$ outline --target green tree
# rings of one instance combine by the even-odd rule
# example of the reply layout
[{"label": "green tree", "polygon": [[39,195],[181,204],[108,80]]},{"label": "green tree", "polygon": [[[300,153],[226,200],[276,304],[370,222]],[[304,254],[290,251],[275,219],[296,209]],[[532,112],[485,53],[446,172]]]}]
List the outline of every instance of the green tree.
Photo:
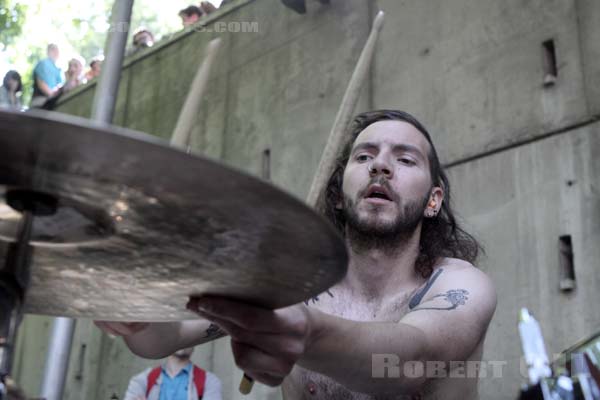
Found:
[{"label": "green tree", "polygon": [[20,35],[25,18],[26,12],[26,6],[22,4],[18,4],[11,0],[0,0],[0,51],[13,42],[14,38]]}]

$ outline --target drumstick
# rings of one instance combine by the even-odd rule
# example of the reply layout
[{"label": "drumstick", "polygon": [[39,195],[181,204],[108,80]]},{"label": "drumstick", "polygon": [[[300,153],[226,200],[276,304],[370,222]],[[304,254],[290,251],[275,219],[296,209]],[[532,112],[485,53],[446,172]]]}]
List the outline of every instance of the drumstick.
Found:
[{"label": "drumstick", "polygon": [[170,145],[186,149],[189,143],[192,127],[199,105],[203,97],[210,73],[210,70],[220,47],[221,42],[221,38],[215,38],[209,42],[204,59],[195,76],[187,96],[171,138]]},{"label": "drumstick", "polygon": [[[329,135],[327,143],[322,155],[310,188],[306,201],[312,207],[317,206],[319,197],[326,185],[330,174],[333,169],[339,147],[343,144],[344,138],[343,134],[351,119],[360,95],[361,89],[367,77],[368,70],[374,55],[376,41],[383,25],[384,17],[384,11],[379,11],[375,17],[371,31],[355,67]],[[240,384],[239,391],[245,395],[251,392],[254,382],[252,378],[244,374]]]},{"label": "drumstick", "polygon": [[370,34],[359,58],[345,93],[328,138],[327,143],[323,152],[309,191],[306,202],[314,208],[318,203],[319,197],[326,185],[330,174],[334,166],[338,149],[344,144],[344,132],[350,122],[360,95],[361,89],[366,79],[370,64],[374,54],[376,42],[384,20],[384,11],[379,11],[374,20]]}]

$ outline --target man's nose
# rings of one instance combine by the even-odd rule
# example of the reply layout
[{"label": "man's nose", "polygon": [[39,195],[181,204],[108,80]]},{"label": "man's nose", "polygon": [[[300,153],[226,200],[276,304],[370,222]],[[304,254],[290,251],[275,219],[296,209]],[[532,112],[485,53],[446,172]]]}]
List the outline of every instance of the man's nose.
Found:
[{"label": "man's nose", "polygon": [[387,157],[381,156],[377,156],[379,157],[374,158],[372,162],[369,166],[369,172],[371,176],[375,176],[381,174],[385,176],[389,179],[393,177],[393,168],[390,163]]}]

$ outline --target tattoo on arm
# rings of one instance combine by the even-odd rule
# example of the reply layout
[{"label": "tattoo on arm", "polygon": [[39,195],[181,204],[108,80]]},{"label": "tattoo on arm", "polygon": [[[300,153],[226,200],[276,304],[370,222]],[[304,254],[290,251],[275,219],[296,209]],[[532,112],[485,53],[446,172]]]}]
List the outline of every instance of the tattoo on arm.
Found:
[{"label": "tattoo on arm", "polygon": [[447,307],[428,307],[418,308],[411,311],[428,310],[447,310],[445,311],[453,310],[462,305],[465,305],[468,298],[469,292],[464,289],[452,289],[454,290],[449,290],[445,293],[433,296],[433,298],[442,298],[450,303],[451,305]]},{"label": "tattoo on arm", "polygon": [[415,294],[409,303],[409,309],[411,310],[420,304],[425,295],[429,290],[439,276],[444,270],[441,268],[436,271],[434,275],[430,277],[430,278],[422,289]]},{"label": "tattoo on arm", "polygon": [[215,324],[211,323],[207,330],[206,329],[204,338],[212,340],[212,339],[216,339],[227,335],[225,331],[224,331]]},{"label": "tattoo on arm", "polygon": [[[319,297],[317,296],[314,297],[308,300],[305,300],[304,302],[307,306],[309,305],[309,301],[312,301],[312,303],[317,303],[315,302],[319,301]],[[333,298],[334,297],[331,291],[329,289],[324,292],[329,295],[329,296]]]}]

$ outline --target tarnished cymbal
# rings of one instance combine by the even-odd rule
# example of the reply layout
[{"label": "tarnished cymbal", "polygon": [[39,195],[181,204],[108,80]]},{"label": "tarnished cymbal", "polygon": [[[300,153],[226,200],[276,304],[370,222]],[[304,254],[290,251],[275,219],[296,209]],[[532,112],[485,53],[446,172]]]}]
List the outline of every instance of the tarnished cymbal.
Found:
[{"label": "tarnished cymbal", "polygon": [[[188,297],[206,293],[224,295],[275,308],[293,304],[319,294],[342,278],[346,271],[347,255],[343,240],[323,218],[298,200],[267,183],[210,160],[174,149],[156,137],[116,127],[101,127],[83,119],[52,113],[22,113],[0,112],[0,199],[17,190],[31,190],[52,195],[58,199],[58,210],[55,215],[36,217],[33,223],[31,277],[24,312],[114,320],[162,321],[195,318],[185,307]],[[8,243],[15,240],[20,214],[0,200],[0,254],[5,254]]]}]

